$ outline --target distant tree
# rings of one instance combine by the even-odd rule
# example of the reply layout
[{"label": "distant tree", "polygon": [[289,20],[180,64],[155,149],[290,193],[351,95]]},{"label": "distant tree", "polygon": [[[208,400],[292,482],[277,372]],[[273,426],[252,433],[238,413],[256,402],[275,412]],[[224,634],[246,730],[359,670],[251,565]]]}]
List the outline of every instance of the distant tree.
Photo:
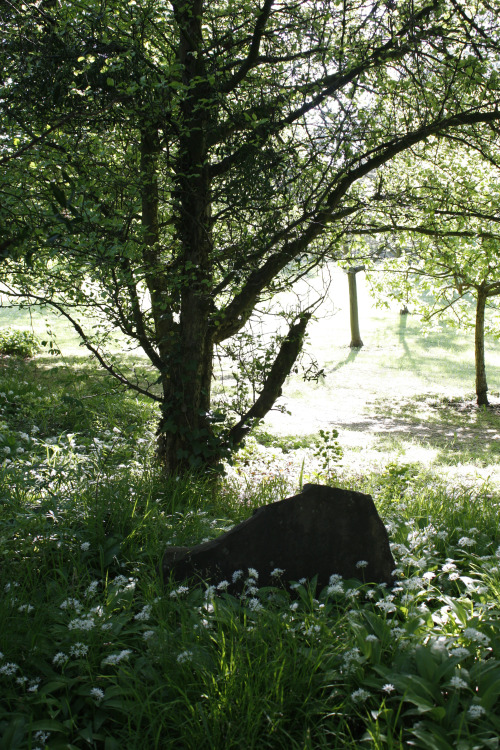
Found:
[{"label": "distant tree", "polygon": [[[249,325],[259,306],[326,259],[338,256],[348,220],[379,198],[377,184],[363,179],[429,137],[458,131],[485,143],[497,138],[499,43],[496,0],[384,0],[361,4],[355,0],[284,1],[203,0],[88,0],[1,3],[0,106],[2,129],[0,144],[0,212],[4,278],[11,293],[30,303],[48,304],[67,317],[97,360],[121,383],[155,400],[160,407],[158,454],[168,472],[217,467],[274,404],[300,352],[312,311],[299,306],[287,312],[285,330],[279,329],[255,359],[253,386],[229,399],[213,392],[214,361],[243,350]],[[149,383],[132,378],[109,352],[108,341],[116,330],[145,352],[156,372]],[[237,384],[242,379],[237,360],[232,366]]]},{"label": "distant tree", "polygon": [[349,292],[350,318],[351,337],[350,348],[360,348],[364,345],[361,339],[359,324],[359,314],[357,292],[356,274],[361,271],[365,270],[365,266],[351,266],[347,271],[348,278]]},{"label": "distant tree", "polygon": [[[485,331],[500,336],[500,311],[496,298],[500,296],[500,168],[495,161],[495,154],[482,154],[475,150],[458,149],[444,142],[433,142],[424,146],[419,153],[399,161],[385,176],[386,191],[359,234],[379,238],[379,245],[390,249],[386,257],[371,266],[371,279],[381,298],[390,297],[406,304],[411,299],[412,308],[427,323],[433,319],[445,320],[459,327],[472,327],[475,332],[476,397],[478,405],[488,405],[485,359]],[[488,324],[485,313],[489,307],[490,319]]]}]

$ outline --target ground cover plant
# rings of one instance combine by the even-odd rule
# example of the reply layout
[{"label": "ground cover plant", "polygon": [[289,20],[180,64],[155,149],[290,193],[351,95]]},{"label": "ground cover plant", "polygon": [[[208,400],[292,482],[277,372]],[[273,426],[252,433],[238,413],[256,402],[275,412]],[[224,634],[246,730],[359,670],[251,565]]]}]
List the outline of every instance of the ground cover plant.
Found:
[{"label": "ground cover plant", "polygon": [[[458,431],[476,477],[457,472],[457,445],[446,448],[445,432],[432,464],[413,461],[385,437],[369,451],[342,442],[348,434],[327,429],[290,438],[263,428],[240,452],[222,484],[162,478],[152,460],[155,414],[139,396],[120,390],[86,358],[41,354],[30,360],[5,356],[0,363],[0,747],[11,748],[226,748],[496,748],[500,731],[500,577],[499,486],[494,473],[494,439],[486,452],[479,449],[478,438],[499,426],[495,411],[467,413],[432,396],[393,404],[393,414],[421,426],[424,407]],[[243,598],[229,597],[224,580],[215,588],[160,584],[157,567],[166,544],[190,544],[214,537],[252,513],[253,508],[292,493],[305,481],[323,481],[372,493],[390,534],[397,570],[394,590],[363,581],[363,561],[359,561],[359,580],[343,581],[334,575],[325,591],[300,580],[283,590],[276,570],[276,587],[258,588],[258,570],[234,571],[247,581]],[[383,404],[373,403],[372,420]]]}]

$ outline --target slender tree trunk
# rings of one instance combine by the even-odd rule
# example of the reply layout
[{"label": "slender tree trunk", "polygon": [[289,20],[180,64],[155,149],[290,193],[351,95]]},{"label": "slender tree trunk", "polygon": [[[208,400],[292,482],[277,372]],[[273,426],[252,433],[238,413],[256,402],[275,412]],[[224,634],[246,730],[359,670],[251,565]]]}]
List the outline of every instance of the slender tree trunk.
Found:
[{"label": "slender tree trunk", "polygon": [[357,272],[364,270],[364,266],[358,267],[351,267],[348,271],[350,314],[351,339],[350,346],[352,348],[359,348],[363,346],[363,343],[360,336],[359,323],[356,276]]},{"label": "slender tree trunk", "polygon": [[475,358],[476,380],[476,388],[477,404],[480,406],[485,406],[489,404],[487,396],[487,386],[485,366],[484,345],[484,335],[485,309],[487,297],[487,291],[483,286],[479,286],[477,290],[476,314],[475,329]]}]

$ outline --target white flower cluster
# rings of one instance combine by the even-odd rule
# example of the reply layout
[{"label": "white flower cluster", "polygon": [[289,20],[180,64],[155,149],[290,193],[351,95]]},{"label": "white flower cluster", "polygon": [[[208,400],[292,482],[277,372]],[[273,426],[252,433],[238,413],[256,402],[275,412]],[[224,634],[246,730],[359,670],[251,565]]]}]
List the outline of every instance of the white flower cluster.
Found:
[{"label": "white flower cluster", "polygon": [[130,649],[123,649],[120,653],[108,655],[105,659],[102,660],[101,665],[115,665],[119,664],[122,660],[127,660],[132,652]]}]

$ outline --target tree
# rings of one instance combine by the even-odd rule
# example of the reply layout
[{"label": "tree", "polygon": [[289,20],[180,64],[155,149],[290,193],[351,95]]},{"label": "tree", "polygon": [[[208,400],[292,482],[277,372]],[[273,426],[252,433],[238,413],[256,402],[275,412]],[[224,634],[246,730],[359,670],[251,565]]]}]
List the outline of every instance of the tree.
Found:
[{"label": "tree", "polygon": [[[417,156],[412,155],[392,165],[390,174],[385,175],[385,190],[365,227],[359,232],[386,238],[381,243],[392,250],[389,256],[372,266],[371,277],[379,294],[407,302],[411,299],[413,308],[427,323],[433,319],[445,320],[459,327],[472,327],[475,333],[475,360],[477,405],[488,406],[485,360],[485,330],[498,336],[499,310],[494,299],[500,295],[500,257],[498,251],[500,240],[498,209],[500,204],[499,177],[500,166],[496,162],[496,155],[452,147],[447,142],[430,142],[422,147]],[[485,315],[489,304],[491,321],[488,326]]]},{"label": "tree", "polygon": [[364,345],[360,335],[358,305],[357,294],[356,273],[365,270],[365,266],[352,266],[347,270],[349,289],[350,317],[351,338],[350,347],[353,348],[360,348]]},{"label": "tree", "polygon": [[[499,45],[495,1],[428,0],[358,4],[355,0],[275,1],[224,0],[203,4],[202,0],[149,0],[124,4],[116,0],[26,2],[21,8],[3,0],[0,104],[4,126],[0,157],[4,171],[1,185],[4,249],[4,278],[11,293],[28,302],[49,304],[69,319],[99,363],[124,384],[156,400],[160,408],[158,453],[168,472],[217,466],[271,408],[299,354],[312,311],[299,306],[286,312],[287,329],[279,329],[257,361],[255,397],[218,402],[212,391],[215,354],[232,356],[259,306],[327,258],[339,256],[347,221],[378,197],[376,182],[363,179],[424,139],[459,130],[475,141],[496,139]],[[132,379],[108,353],[105,344],[114,330],[145,351],[156,373],[150,384]]]}]

